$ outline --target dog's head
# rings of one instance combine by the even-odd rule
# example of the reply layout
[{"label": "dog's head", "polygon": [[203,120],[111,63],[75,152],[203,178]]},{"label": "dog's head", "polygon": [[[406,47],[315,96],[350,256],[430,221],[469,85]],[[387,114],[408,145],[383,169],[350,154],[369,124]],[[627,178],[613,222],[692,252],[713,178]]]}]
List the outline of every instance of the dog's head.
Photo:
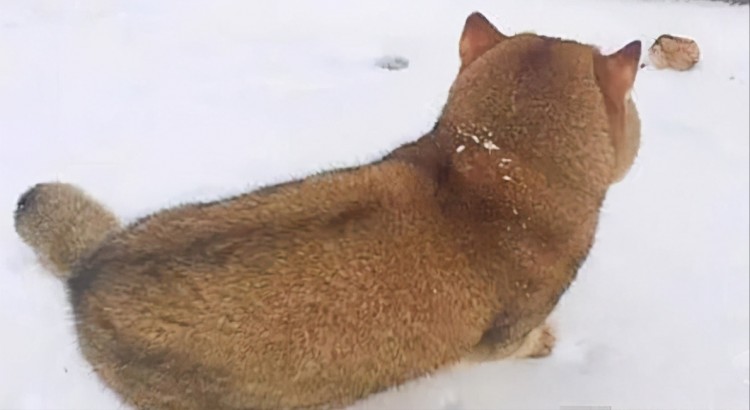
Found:
[{"label": "dog's head", "polygon": [[[473,13],[467,18],[459,45],[460,67],[458,76],[451,89],[449,100],[444,114],[456,116],[462,122],[475,122],[487,125],[500,135],[525,133],[523,139],[539,138],[530,149],[544,148],[543,155],[554,156],[559,152],[568,162],[577,159],[578,151],[597,154],[596,158],[606,158],[607,164],[597,168],[606,169],[604,178],[607,184],[619,181],[624,177],[634,161],[640,144],[640,124],[637,111],[631,96],[641,54],[641,41],[633,41],[612,54],[602,54],[596,47],[571,41],[525,33],[510,36],[502,33],[480,13]],[[499,147],[504,141],[494,141]],[[608,144],[600,143],[603,138]]]}]

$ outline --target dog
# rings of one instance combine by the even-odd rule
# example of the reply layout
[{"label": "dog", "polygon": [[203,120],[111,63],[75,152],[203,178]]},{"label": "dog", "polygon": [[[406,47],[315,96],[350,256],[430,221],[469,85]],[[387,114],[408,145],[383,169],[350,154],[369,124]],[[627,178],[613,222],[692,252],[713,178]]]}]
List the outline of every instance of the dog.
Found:
[{"label": "dog", "polygon": [[478,12],[468,16],[459,43],[460,68],[441,114],[430,132],[369,164],[326,172],[214,202],[189,204],[159,211],[124,227],[106,207],[75,186],[58,182],[37,184],[20,197],[14,217],[18,234],[67,285],[81,351],[101,379],[129,404],[141,409],[319,409],[345,407],[364,397],[463,361],[478,362],[514,357],[539,357],[549,354],[555,339],[545,320],[574,279],[593,243],[601,206],[609,187],[624,177],[637,156],[640,139],[639,115],[630,96],[642,50],[638,40],[607,56],[591,45],[528,33],[504,35]]}]

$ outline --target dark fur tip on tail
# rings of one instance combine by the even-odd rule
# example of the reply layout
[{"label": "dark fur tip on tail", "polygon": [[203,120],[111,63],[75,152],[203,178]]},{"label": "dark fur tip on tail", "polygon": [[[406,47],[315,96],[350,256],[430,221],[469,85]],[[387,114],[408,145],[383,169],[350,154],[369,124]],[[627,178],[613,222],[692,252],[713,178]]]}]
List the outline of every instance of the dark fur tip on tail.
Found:
[{"label": "dark fur tip on tail", "polygon": [[33,187],[29,189],[20,196],[17,202],[15,212],[15,218],[18,218],[18,215],[24,211],[33,201],[37,191],[36,188],[41,184],[38,184]]},{"label": "dark fur tip on tail", "polygon": [[58,276],[65,278],[70,277],[73,265],[85,254],[96,247],[112,232],[120,228],[119,222],[112,212],[74,185],[63,183],[39,183],[28,190],[19,197],[14,214],[15,229],[21,239],[33,249],[43,263]]}]

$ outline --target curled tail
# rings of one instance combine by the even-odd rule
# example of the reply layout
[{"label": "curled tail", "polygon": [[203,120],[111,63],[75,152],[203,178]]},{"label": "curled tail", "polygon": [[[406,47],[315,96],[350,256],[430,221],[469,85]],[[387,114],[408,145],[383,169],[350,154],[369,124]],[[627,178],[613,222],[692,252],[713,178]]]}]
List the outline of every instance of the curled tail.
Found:
[{"label": "curled tail", "polygon": [[99,244],[111,233],[120,229],[121,225],[115,215],[104,206],[73,185],[64,183],[42,183],[34,186],[20,196],[14,216],[15,229],[24,242],[34,250],[42,262],[54,271],[57,276],[68,279],[72,274],[72,268],[79,259]]}]

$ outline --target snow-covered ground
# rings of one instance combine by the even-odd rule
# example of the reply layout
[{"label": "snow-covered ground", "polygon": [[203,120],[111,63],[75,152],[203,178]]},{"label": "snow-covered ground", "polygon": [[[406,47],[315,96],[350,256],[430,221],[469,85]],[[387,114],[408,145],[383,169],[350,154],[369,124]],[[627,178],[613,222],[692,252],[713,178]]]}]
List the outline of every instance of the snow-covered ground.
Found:
[{"label": "snow-covered ground", "polygon": [[[121,405],[97,379],[78,353],[62,284],[47,274],[13,232],[12,215],[17,195],[35,182],[59,179],[79,184],[127,220],[160,208],[186,201],[210,199],[332,167],[367,162],[431,128],[458,67],[457,43],[465,16],[480,9],[506,33],[530,30],[592,42],[610,52],[637,38],[647,46],[662,32],[696,38],[704,58],[692,73],[641,70],[635,93],[643,121],[643,148],[630,177],[611,190],[604,209],[597,242],[578,279],[552,317],[560,339],[552,356],[542,360],[495,363],[446,371],[356,404],[357,409],[513,409],[605,404],[617,408],[747,409],[750,405],[748,339],[749,217],[749,8],[710,2],[558,0],[410,0],[299,0],[255,2],[236,0],[0,0],[0,409],[105,409]],[[390,55],[407,57],[410,64],[406,70],[390,71],[376,67],[375,60]]]}]

